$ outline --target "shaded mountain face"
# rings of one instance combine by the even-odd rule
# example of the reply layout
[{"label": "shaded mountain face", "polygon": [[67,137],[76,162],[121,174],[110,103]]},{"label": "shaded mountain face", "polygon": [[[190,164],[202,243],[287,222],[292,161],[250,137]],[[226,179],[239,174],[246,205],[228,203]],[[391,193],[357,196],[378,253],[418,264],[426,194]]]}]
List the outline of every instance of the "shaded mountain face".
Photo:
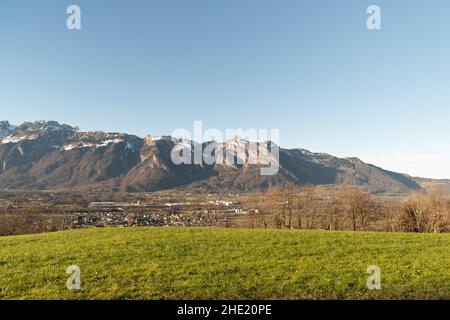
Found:
[{"label": "shaded mountain face", "polygon": [[[208,190],[225,190],[248,191],[258,189],[265,189],[273,185],[289,182],[299,185],[311,184],[316,185],[329,185],[344,184],[360,186],[374,193],[404,193],[421,188],[417,182],[408,176],[388,171],[363,162],[356,158],[339,158],[325,154],[313,153],[303,149],[279,149],[279,157],[274,157],[268,150],[264,153],[257,149],[266,145],[257,144],[235,137],[221,144],[215,143],[216,149],[212,152],[214,163],[205,160],[191,164],[175,164],[172,160],[172,152],[183,146],[181,153],[188,152],[193,156],[196,144],[192,141],[178,140],[171,137],[149,137],[143,138],[123,133],[82,132],[78,128],[49,121],[26,123],[16,127],[5,121],[0,121],[0,188],[57,189],[64,189],[143,192],[182,187],[202,188]],[[261,168],[267,167],[268,163],[277,163],[279,169],[276,174],[267,176],[261,175]],[[204,150],[210,143],[201,146]]]}]

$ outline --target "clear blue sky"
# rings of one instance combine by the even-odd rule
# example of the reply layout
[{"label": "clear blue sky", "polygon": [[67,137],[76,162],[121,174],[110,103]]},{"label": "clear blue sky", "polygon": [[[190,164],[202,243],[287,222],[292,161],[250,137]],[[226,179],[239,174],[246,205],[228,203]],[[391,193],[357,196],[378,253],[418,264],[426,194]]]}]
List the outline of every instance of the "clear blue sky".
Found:
[{"label": "clear blue sky", "polygon": [[[450,2],[446,0],[371,0],[141,0],[70,0],[1,0],[0,8],[0,117],[16,124],[38,119],[55,120],[90,130],[124,131],[142,136],[168,134],[177,128],[192,128],[194,120],[202,120],[207,128],[279,128],[283,147],[302,147],[339,156],[356,156],[386,168],[416,175],[450,178],[449,122],[450,116]],[[71,4],[80,5],[82,12],[82,31],[66,30],[66,7]],[[378,4],[382,11],[382,31],[369,31],[366,27],[366,10],[369,4]]]}]

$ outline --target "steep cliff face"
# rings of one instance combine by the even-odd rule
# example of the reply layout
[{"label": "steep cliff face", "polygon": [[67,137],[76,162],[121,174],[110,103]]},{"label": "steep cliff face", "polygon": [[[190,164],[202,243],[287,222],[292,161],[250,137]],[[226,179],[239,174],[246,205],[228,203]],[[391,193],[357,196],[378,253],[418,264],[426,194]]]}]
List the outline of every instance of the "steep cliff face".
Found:
[{"label": "steep cliff face", "polygon": [[[184,149],[193,157],[195,142],[165,137],[151,137],[141,138],[123,133],[81,132],[77,128],[52,121],[42,121],[31,123],[25,123],[16,127],[3,120],[0,124],[0,188],[12,188],[47,189],[53,188],[136,191],[152,191],[190,185],[200,185],[212,189],[232,189],[242,191],[266,188],[271,185],[288,182],[299,185],[310,184],[347,184],[366,187],[371,192],[402,193],[421,188],[417,182],[408,176],[388,171],[363,162],[356,158],[338,158],[327,154],[313,153],[303,149],[287,149],[279,148],[279,157],[274,156],[260,145],[235,137],[221,144],[216,143],[216,152],[211,153],[215,163],[204,161],[194,164],[176,164],[172,161],[171,153],[178,148]],[[267,176],[261,175],[260,168],[267,167],[270,162],[280,168],[276,174]]]}]

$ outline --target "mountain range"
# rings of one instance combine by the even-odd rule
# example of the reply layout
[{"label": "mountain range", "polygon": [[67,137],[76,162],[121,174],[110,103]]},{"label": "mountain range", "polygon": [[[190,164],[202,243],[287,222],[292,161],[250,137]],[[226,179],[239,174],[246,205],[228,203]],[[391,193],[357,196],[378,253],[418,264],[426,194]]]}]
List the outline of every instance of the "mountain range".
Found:
[{"label": "mountain range", "polygon": [[[267,188],[273,185],[289,182],[299,185],[350,185],[359,186],[373,193],[403,194],[415,190],[421,190],[420,181],[407,175],[393,172],[365,163],[357,158],[340,158],[321,153],[315,153],[302,149],[287,149],[279,148],[279,169],[277,174],[272,176],[264,176],[260,174],[261,165],[249,163],[243,158],[241,164],[213,163],[187,164],[175,165],[171,158],[171,151],[181,143],[194,146],[196,142],[172,138],[168,136],[159,137],[149,136],[144,138],[124,133],[87,132],[71,126],[52,121],[27,122],[17,126],[12,125],[7,121],[0,121],[0,189],[52,189],[144,192],[175,188],[200,188],[211,191],[226,190],[247,191]],[[238,137],[234,137],[218,145],[219,149],[232,152],[236,159],[243,154],[238,152],[239,148],[244,148],[247,159],[258,156],[251,153],[249,146],[253,143]]]}]

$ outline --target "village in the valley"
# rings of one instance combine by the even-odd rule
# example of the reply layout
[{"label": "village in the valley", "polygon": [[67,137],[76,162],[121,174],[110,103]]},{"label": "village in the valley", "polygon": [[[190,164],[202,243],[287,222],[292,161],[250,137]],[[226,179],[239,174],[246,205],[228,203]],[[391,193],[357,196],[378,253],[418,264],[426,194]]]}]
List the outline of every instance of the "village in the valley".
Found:
[{"label": "village in the valley", "polygon": [[244,215],[248,212],[241,209],[239,201],[211,200],[206,203],[174,202],[170,202],[156,205],[136,203],[104,202],[94,202],[90,203],[90,209],[86,212],[76,212],[71,214],[69,225],[73,228],[96,227],[117,226],[115,227],[148,226],[208,226],[231,227],[235,226],[231,220],[233,216]]},{"label": "village in the valley", "polygon": [[108,227],[135,227],[144,226],[167,227],[211,226],[222,227],[237,227],[235,219],[245,218],[249,212],[253,212],[257,209],[246,209],[244,204],[239,200],[240,194],[210,194],[200,197],[184,192],[162,192],[137,194],[115,193],[89,193],[81,195],[75,192],[15,192],[1,191],[0,196],[0,228],[5,229],[0,231],[6,234],[18,234],[25,231],[20,229],[26,226],[30,229],[26,231],[35,233],[55,230]]}]

